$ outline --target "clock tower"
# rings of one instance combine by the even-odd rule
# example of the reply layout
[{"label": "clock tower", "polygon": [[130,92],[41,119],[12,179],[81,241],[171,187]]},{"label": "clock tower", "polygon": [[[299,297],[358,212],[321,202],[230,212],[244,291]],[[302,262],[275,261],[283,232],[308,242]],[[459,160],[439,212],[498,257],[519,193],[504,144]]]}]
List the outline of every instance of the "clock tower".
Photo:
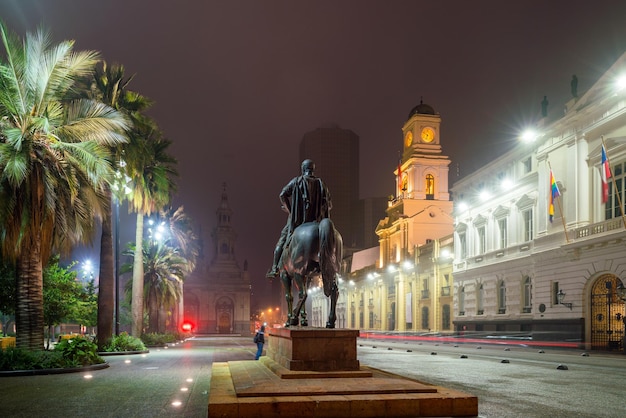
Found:
[{"label": "clock tower", "polygon": [[385,219],[381,220],[376,229],[380,245],[380,266],[390,263],[396,263],[411,257],[415,248],[453,233],[452,203],[448,187],[448,179],[450,159],[442,153],[440,129],[441,117],[431,106],[420,101],[410,112],[406,121],[402,127],[403,152],[398,167],[394,173],[396,177],[396,197],[389,201]]},{"label": "clock tower", "polygon": [[448,180],[448,168],[450,161],[447,156],[442,155],[442,150],[440,142],[440,130],[441,118],[430,105],[421,102],[410,111],[407,121],[402,128],[403,138],[403,150],[399,173],[395,173],[398,177],[397,198],[423,200],[449,201]]}]

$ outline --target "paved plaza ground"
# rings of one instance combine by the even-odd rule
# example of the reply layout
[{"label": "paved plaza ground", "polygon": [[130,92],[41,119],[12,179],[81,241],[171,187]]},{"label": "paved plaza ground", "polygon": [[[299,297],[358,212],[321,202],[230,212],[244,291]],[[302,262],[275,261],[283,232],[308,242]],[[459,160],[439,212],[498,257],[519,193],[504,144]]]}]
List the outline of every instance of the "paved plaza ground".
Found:
[{"label": "paved plaza ground", "polygon": [[[626,355],[591,352],[587,358],[576,351],[538,353],[537,349],[514,347],[507,350],[500,346],[483,346],[481,350],[470,344],[460,346],[378,341],[359,339],[358,355],[361,364],[393,372],[426,382],[462,390],[479,397],[479,416],[483,418],[524,417],[625,417],[624,386],[626,379]],[[36,376],[0,377],[0,417],[206,417],[212,363],[236,360],[253,360],[256,349],[251,337],[229,337],[198,337],[168,348],[151,348],[149,354],[106,356],[109,368],[85,372]],[[570,370],[555,370],[559,363],[567,364]],[[501,363],[505,358],[511,363]]]}]

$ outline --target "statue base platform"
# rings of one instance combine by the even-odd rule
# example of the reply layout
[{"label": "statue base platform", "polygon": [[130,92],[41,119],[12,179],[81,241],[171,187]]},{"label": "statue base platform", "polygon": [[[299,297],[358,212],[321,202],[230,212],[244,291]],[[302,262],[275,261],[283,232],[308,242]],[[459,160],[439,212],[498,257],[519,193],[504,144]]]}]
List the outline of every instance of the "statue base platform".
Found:
[{"label": "statue base platform", "polygon": [[296,328],[278,328],[270,331],[267,346],[267,355],[282,366],[289,370],[306,371],[359,371],[359,363],[357,356],[356,340],[359,335],[359,330],[343,329],[330,329],[322,328],[298,327]]},{"label": "statue base platform", "polygon": [[[209,394],[208,417],[437,417],[478,416],[478,401],[476,397],[459,391],[432,385],[364,366],[353,367],[356,360],[356,339],[359,331],[293,328],[282,330],[272,330],[268,339],[268,355],[258,360],[233,361],[213,364]],[[333,360],[320,358],[319,352],[328,351],[324,343],[338,344],[332,351],[344,353]],[[312,347],[313,360],[302,357],[308,349],[299,346],[308,338],[315,339],[306,343]],[[338,342],[346,336],[348,332],[353,335],[347,347],[339,347]],[[311,364],[320,370],[299,370],[306,364]],[[338,335],[333,341],[333,333]],[[293,368],[284,367],[284,363]]]}]

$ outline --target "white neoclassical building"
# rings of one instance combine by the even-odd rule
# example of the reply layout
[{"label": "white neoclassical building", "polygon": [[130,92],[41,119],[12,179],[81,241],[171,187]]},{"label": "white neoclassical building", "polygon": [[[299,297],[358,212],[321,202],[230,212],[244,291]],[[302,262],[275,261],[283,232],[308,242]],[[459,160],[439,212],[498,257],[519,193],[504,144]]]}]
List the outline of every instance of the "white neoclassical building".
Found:
[{"label": "white neoclassical building", "polygon": [[[619,82],[626,73],[626,53],[589,90],[572,98],[557,118],[545,117],[534,127],[535,132],[499,158],[459,181],[451,189],[454,199],[454,324],[456,330],[527,335],[540,340],[570,340],[588,348],[623,349],[625,321],[623,282],[626,277],[626,223],[621,209],[626,201],[626,85]],[[612,169],[612,177],[608,179],[608,202],[603,202],[601,168],[603,143]],[[554,216],[550,217],[551,171],[561,196],[554,198]]]}]

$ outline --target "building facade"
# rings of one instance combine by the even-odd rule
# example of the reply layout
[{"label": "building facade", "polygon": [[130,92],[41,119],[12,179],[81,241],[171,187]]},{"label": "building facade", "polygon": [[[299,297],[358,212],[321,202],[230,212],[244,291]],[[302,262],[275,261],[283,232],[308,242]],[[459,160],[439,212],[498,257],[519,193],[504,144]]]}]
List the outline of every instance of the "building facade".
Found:
[{"label": "building facade", "polygon": [[235,254],[235,244],[237,235],[232,226],[231,219],[233,212],[229,206],[226,185],[224,185],[219,206],[216,212],[216,226],[212,233],[214,256],[209,265],[199,265],[194,272],[184,283],[184,303],[185,321],[193,324],[195,333],[202,334],[250,334],[250,279],[246,261],[242,270],[239,266]]},{"label": "building facade", "polygon": [[[555,118],[545,117],[535,126],[535,133],[502,156],[457,182],[452,189],[454,197],[454,326],[458,330],[520,335],[542,340],[567,340],[582,343],[586,348],[623,349],[625,314],[622,288],[626,270],[626,224],[622,213],[626,172],[626,90],[616,83],[619,75],[626,74],[626,53],[586,92],[568,102],[564,113]],[[613,174],[608,180],[607,201],[603,200],[603,145]]]}]

